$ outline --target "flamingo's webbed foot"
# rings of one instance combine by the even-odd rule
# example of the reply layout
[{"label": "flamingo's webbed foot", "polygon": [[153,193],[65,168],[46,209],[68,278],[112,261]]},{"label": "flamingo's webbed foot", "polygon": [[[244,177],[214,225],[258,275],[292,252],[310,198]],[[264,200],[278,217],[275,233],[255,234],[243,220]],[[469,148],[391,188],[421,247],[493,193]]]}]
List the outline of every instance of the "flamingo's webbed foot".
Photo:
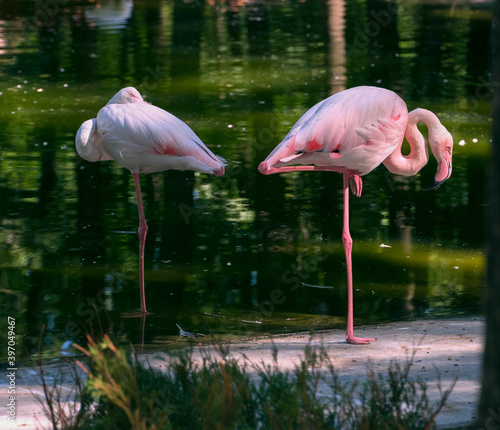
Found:
[{"label": "flamingo's webbed foot", "polygon": [[356,337],[352,334],[347,334],[346,337],[346,342],[350,344],[356,344],[363,345],[370,344],[370,342],[375,341],[376,341],[376,338],[362,338]]}]

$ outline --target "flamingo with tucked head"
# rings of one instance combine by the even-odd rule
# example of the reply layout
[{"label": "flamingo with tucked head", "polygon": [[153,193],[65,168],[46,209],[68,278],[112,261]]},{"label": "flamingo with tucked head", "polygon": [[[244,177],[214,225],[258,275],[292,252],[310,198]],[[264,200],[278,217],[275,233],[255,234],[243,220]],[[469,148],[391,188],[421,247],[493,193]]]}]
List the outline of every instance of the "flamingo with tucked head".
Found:
[{"label": "flamingo with tucked head", "polygon": [[76,149],[81,158],[91,162],[113,160],[132,172],[137,198],[139,218],[139,267],[140,289],[140,310],[142,314],[147,313],[146,307],[144,283],[144,249],[147,231],[148,230],[143,207],[139,175],[170,170],[191,170],[219,176],[224,174],[226,163],[224,159],[213,154],[187,124],[168,112],[144,101],[140,93],[133,86],[121,90],[98,112],[97,117],[83,122],[76,135]]},{"label": "flamingo with tucked head", "polygon": [[[416,109],[408,113],[406,104],[398,95],[391,91],[376,87],[362,86],[352,88],[335,94],[313,106],[296,123],[285,138],[259,166],[259,171],[265,175],[297,171],[330,171],[343,173],[343,193],[344,197],[343,230],[342,235],[346,258],[347,272],[348,306],[346,341],[353,344],[366,344],[376,339],[370,338],[361,338],[354,336],[353,317],[352,241],[349,229],[349,184],[353,194],[359,197],[362,191],[362,176],[367,174],[382,163],[394,174],[408,176],[415,175],[427,163],[429,158],[426,140],[417,127],[418,122],[423,122],[428,128],[428,142],[432,152],[438,163],[437,170],[431,189],[435,189],[450,177],[452,170],[453,137],[430,110]],[[400,150],[405,136],[410,146],[410,153],[404,156]]]}]

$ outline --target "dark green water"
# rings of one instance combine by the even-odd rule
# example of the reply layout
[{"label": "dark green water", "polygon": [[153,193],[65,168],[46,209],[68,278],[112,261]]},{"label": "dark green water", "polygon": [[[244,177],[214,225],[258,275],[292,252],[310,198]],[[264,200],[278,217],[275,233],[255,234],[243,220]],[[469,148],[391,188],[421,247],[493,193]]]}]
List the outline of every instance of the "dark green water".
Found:
[{"label": "dark green water", "polygon": [[2,1],[0,8],[0,307],[2,315],[15,317],[18,354],[34,354],[42,325],[44,349],[57,349],[67,340],[81,341],[85,331],[110,328],[138,345],[141,341],[141,319],[127,316],[139,309],[137,209],[131,174],[113,162],[87,163],[76,156],[73,139],[81,123],[92,117],[122,87],[135,85],[147,100],[185,120],[212,150],[228,160],[227,174],[219,178],[187,172],[169,172],[141,177],[149,229],[146,247],[146,297],[150,314],[145,320],[144,341],[146,347],[176,344],[178,322],[184,329],[225,337],[344,327],[346,318],[346,278],[342,241],[342,175],[322,172],[262,176],[256,167],[281,140],[304,111],[336,91],[358,85],[377,85],[397,91],[412,109],[422,106],[435,112],[455,138],[453,175],[438,191],[426,191],[437,168],[434,159],[414,178],[395,177],[382,166],[364,177],[363,196],[351,199],[351,231],[354,241],[355,324],[371,324],[407,319],[480,314],[484,279],[483,226],[486,170],[490,139],[490,9],[483,7],[410,2],[304,0],[233,2],[40,0],[36,1]]}]

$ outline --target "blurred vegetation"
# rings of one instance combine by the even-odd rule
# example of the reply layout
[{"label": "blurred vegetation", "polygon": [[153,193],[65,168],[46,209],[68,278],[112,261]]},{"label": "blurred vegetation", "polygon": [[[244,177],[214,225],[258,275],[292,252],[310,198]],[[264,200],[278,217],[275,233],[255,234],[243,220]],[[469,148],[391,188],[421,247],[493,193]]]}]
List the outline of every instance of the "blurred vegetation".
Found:
[{"label": "blurred vegetation", "polygon": [[76,346],[88,357],[78,365],[87,373],[88,380],[84,383],[78,382],[75,396],[69,404],[72,409],[68,411],[58,384],[45,388],[48,400],[45,404],[47,414],[54,429],[179,429],[288,429],[387,429],[424,430],[433,428],[435,418],[446,402],[453,388],[454,382],[444,391],[438,381],[441,397],[431,401],[427,394],[427,384],[409,377],[415,352],[402,364],[392,362],[386,372],[379,372],[369,369],[366,382],[339,383],[336,369],[324,348],[307,345],[304,350],[304,356],[292,371],[280,370],[277,348],[273,352],[272,364],[247,362],[243,364],[229,357],[229,351],[223,344],[217,347],[219,356],[204,351],[201,362],[195,362],[188,349],[170,356],[161,370],[140,363],[130,350],[118,348],[106,334],[98,343],[89,336],[87,348]]}]

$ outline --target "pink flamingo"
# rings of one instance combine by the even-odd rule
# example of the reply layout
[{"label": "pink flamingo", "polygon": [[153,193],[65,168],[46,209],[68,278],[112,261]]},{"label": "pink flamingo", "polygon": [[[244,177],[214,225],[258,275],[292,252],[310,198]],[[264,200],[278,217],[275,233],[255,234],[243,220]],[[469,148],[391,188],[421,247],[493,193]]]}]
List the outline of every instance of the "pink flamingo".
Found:
[{"label": "pink flamingo", "polygon": [[[424,109],[416,109],[409,113],[405,102],[394,92],[381,88],[364,86],[352,88],[338,93],[320,102],[307,111],[298,121],[284,139],[259,166],[259,171],[264,174],[268,174],[298,171],[335,171],[343,174],[344,209],[343,216],[343,242],[346,256],[348,299],[348,311],[346,341],[353,344],[367,344],[376,339],[355,337],[353,329],[353,286],[351,253],[353,244],[349,229],[349,184],[354,195],[360,197],[362,190],[362,181],[360,177],[367,174],[382,163],[394,174],[409,176],[414,175],[428,162],[428,151],[426,141],[416,126],[420,122],[425,123],[428,129],[429,145],[434,156],[438,162],[437,171],[431,189],[436,188],[451,176],[452,168],[452,156],[453,140],[451,135],[432,112]],[[405,136],[411,148],[409,155],[402,155],[401,148]]]},{"label": "pink flamingo", "polygon": [[80,127],[76,136],[76,149],[81,158],[91,162],[97,161],[114,160],[124,167],[130,170],[133,176],[137,198],[139,218],[139,267],[140,289],[140,309],[142,314],[147,314],[145,298],[144,279],[144,247],[148,228],[144,213],[140,184],[140,172],[145,174],[169,170],[191,170],[220,176],[224,174],[226,164],[224,159],[213,154],[187,124],[168,112],[146,102],[135,88],[129,87],[121,90],[98,112],[97,117],[86,121]]}]

